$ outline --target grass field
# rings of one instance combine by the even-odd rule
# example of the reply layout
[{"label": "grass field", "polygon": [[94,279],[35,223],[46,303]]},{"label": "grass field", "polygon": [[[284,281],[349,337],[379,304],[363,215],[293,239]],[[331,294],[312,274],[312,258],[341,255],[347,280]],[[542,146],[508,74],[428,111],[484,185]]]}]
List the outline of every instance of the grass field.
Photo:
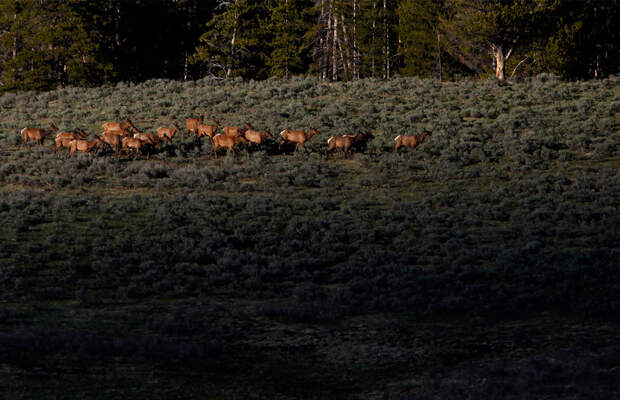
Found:
[{"label": "grass field", "polygon": [[[620,89],[618,79],[563,83],[552,76],[543,75],[502,88],[490,81],[439,82],[414,78],[329,84],[309,78],[256,82],[203,80],[195,82],[152,81],[89,89],[68,88],[52,92],[8,94],[0,98],[0,391],[6,399],[52,398],[83,399],[260,398],[269,399],[618,398],[620,374],[620,281],[618,274],[620,247]],[[320,133],[293,155],[291,146],[280,153],[276,142],[214,159],[209,142],[182,135],[141,157],[115,156],[109,151],[72,157],[54,153],[51,136],[42,146],[23,146],[19,132],[22,127],[57,125],[62,131],[82,128],[94,138],[103,122],[130,118],[143,132],[178,123],[195,113],[205,113],[228,125],[252,124],[258,130],[318,129]],[[325,156],[327,137],[361,131],[375,134],[365,151],[346,159],[336,153]],[[415,150],[391,151],[396,134],[414,134],[425,130],[434,132]]]}]

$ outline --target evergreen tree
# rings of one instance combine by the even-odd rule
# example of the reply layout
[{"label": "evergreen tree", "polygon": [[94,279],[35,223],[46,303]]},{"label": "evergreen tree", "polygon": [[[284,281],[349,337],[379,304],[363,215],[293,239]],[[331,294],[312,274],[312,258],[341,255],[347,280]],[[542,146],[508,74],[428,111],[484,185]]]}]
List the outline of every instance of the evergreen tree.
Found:
[{"label": "evergreen tree", "polygon": [[402,0],[397,9],[399,19],[398,30],[400,40],[399,51],[403,60],[403,65],[400,71],[402,75],[413,75],[442,77],[442,69],[440,37],[438,28],[441,9],[441,4],[432,0]]},{"label": "evergreen tree", "polygon": [[602,78],[619,72],[620,60],[620,32],[618,28],[620,24],[620,15],[618,11],[618,1],[600,1],[586,0],[582,2],[561,2],[555,13],[549,15],[548,24],[552,26],[552,32],[538,39],[532,51],[532,56],[537,62],[530,67],[530,73],[549,72],[558,74],[566,78]]},{"label": "evergreen tree", "polygon": [[448,17],[442,20],[442,32],[447,39],[448,49],[452,56],[473,71],[480,73],[489,71],[488,54],[490,54],[494,73],[499,81],[505,81],[506,64],[518,49],[527,50],[536,39],[544,34],[546,17],[558,4],[558,0],[449,0],[445,2],[453,8]]},{"label": "evergreen tree", "polygon": [[2,0],[0,4],[0,79],[0,91],[17,90],[45,90],[64,85],[83,85],[99,83],[101,77],[110,65],[98,58],[98,46],[91,38],[78,11],[80,6],[84,4],[85,0]]},{"label": "evergreen tree", "polygon": [[265,42],[265,31],[261,24],[267,14],[267,10],[263,1],[255,0],[218,0],[219,4],[216,8],[216,13],[206,25],[208,30],[200,36],[200,43],[191,59],[195,63],[200,62],[206,64],[209,72],[214,75],[225,77],[239,76],[246,77],[261,77],[265,72],[265,56],[260,45]]},{"label": "evergreen tree", "polygon": [[396,2],[384,0],[360,0],[359,34],[359,41],[361,72],[362,77],[376,77],[389,79],[399,67],[398,42],[398,21],[396,11]]},{"label": "evergreen tree", "polygon": [[270,76],[287,76],[294,74],[305,73],[310,63],[308,33],[311,29],[311,23],[313,5],[311,0],[272,0],[268,3],[269,19],[267,27],[270,38],[269,56],[266,62],[270,69]]}]

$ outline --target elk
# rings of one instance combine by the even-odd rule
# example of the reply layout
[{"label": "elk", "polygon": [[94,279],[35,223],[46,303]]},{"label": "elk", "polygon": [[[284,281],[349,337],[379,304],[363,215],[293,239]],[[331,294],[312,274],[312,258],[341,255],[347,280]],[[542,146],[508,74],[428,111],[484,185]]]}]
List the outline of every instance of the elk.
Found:
[{"label": "elk", "polygon": [[137,138],[129,137],[126,137],[122,138],[122,148],[127,150],[131,150],[137,154],[141,154],[141,149],[143,145],[143,141]]},{"label": "elk", "polygon": [[266,130],[264,134],[258,131],[254,130],[248,125],[248,130],[245,131],[244,136],[247,141],[255,144],[259,145],[269,137],[272,137],[270,132]]},{"label": "elk", "polygon": [[58,129],[52,122],[48,129],[34,128],[30,128],[26,127],[21,130],[21,134],[24,144],[27,145],[30,140],[34,141],[38,144],[41,145],[46,137],[54,131]]},{"label": "elk", "polygon": [[120,135],[125,136],[129,135],[132,129],[138,132],[138,130],[130,119],[126,117],[125,123],[115,122],[105,122],[102,126],[104,133],[111,133]]},{"label": "elk", "polygon": [[202,124],[198,125],[197,130],[197,138],[199,138],[203,136],[207,136],[212,140],[215,133],[219,127],[220,125],[219,121],[218,121],[214,118],[211,119],[216,123],[214,125],[210,125]]},{"label": "elk", "polygon": [[71,149],[71,145],[74,139],[65,139],[61,138],[55,140],[55,153],[60,149],[64,148],[69,149]]},{"label": "elk", "polygon": [[160,140],[165,140],[169,143],[171,143],[176,133],[180,131],[180,128],[176,122],[173,123],[174,129],[172,129],[165,127],[159,127],[157,130],[157,135]]},{"label": "elk", "polygon": [[113,148],[114,151],[119,155],[121,147],[122,136],[113,133],[103,132],[99,137],[102,142],[108,145]]},{"label": "elk", "polygon": [[55,140],[55,152],[62,148],[70,148],[70,142],[75,139],[82,139],[86,138],[86,134],[83,130],[79,130],[81,131],[77,133],[71,132],[60,132],[56,135]]},{"label": "elk", "polygon": [[70,156],[74,155],[78,151],[88,153],[90,153],[92,149],[99,145],[103,143],[99,137],[97,137],[90,141],[83,139],[75,139],[70,142]]},{"label": "elk", "polygon": [[213,137],[213,147],[212,151],[217,159],[217,149],[221,147],[225,147],[235,155],[236,155],[234,148],[235,145],[239,143],[247,143],[247,141],[244,137],[228,136],[224,134],[218,134]]},{"label": "elk", "polygon": [[396,152],[399,148],[403,146],[408,147],[415,149],[427,136],[431,135],[431,131],[424,131],[423,133],[416,135],[399,135],[394,139],[395,143],[394,147],[393,152]]},{"label": "elk", "polygon": [[204,115],[203,115],[198,114],[198,118],[193,118],[191,117],[186,119],[186,124],[187,134],[193,133],[193,134],[197,135],[197,129],[198,125],[202,124],[204,120]]},{"label": "elk", "polygon": [[148,144],[155,145],[159,143],[159,139],[156,135],[149,133],[138,132],[134,133],[133,138],[135,138],[140,139],[143,143]]},{"label": "elk", "polygon": [[246,129],[239,127],[231,126],[227,126],[222,128],[222,131],[224,135],[234,137],[243,137],[244,133]]},{"label": "elk", "polygon": [[347,155],[351,155],[351,148],[357,143],[366,142],[371,136],[363,133],[359,133],[355,135],[331,136],[327,141],[328,147],[326,151],[326,157],[331,149],[337,148],[343,151],[346,159]]},{"label": "elk", "polygon": [[279,149],[281,149],[282,145],[287,142],[292,142],[296,143],[294,153],[299,146],[303,146],[309,139],[315,135],[317,135],[320,133],[312,127],[308,133],[300,130],[290,130],[286,129],[279,133],[282,138],[283,138],[279,145]]}]

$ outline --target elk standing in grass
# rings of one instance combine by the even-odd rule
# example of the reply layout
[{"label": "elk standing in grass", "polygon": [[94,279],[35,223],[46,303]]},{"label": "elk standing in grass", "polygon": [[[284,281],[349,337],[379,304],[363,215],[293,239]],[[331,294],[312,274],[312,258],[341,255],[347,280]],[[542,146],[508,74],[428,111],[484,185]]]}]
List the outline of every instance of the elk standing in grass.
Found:
[{"label": "elk standing in grass", "polygon": [[266,130],[264,134],[259,131],[254,130],[248,125],[247,124],[247,129],[244,134],[244,136],[248,142],[250,142],[257,145],[261,145],[268,137],[272,137],[270,132]]},{"label": "elk standing in grass", "polygon": [[129,137],[126,137],[122,138],[122,149],[133,152],[135,155],[139,155],[144,144],[143,141],[137,138]]},{"label": "elk standing in grass", "polygon": [[307,133],[301,130],[287,130],[289,129],[283,130],[280,134],[282,140],[279,145],[279,149],[281,149],[282,145],[287,142],[292,142],[296,143],[294,153],[298,148],[299,146],[303,146],[309,139],[315,135],[317,135],[320,133],[315,129],[313,128]]},{"label": "elk standing in grass", "polygon": [[114,133],[103,132],[100,136],[101,141],[106,144],[110,146],[117,154],[117,156],[120,156],[120,151],[122,143],[122,136]]},{"label": "elk standing in grass", "polygon": [[128,136],[131,132],[131,130],[138,131],[138,130],[130,119],[126,117],[125,123],[115,122],[105,122],[102,126],[104,133],[108,133],[115,134],[123,136]]},{"label": "elk standing in grass", "polygon": [[134,133],[133,137],[139,139],[145,144],[149,144],[154,146],[158,144],[159,144],[160,140],[159,139],[156,135],[149,133],[139,132],[135,132],[137,133]]},{"label": "elk standing in grass", "polygon": [[222,130],[223,134],[227,136],[238,137],[243,137],[244,134],[246,130],[247,129],[239,127],[231,126],[226,126],[222,128]]},{"label": "elk standing in grass", "polygon": [[214,125],[210,125],[202,124],[198,125],[197,130],[197,135],[198,139],[203,136],[208,136],[210,140],[213,140],[215,133],[219,127],[220,125],[219,121],[212,117],[212,119],[215,123]]},{"label": "elk standing in grass", "polygon": [[345,158],[349,155],[351,155],[351,148],[357,143],[365,143],[371,136],[363,133],[359,133],[355,135],[331,136],[327,141],[328,147],[326,151],[326,157],[330,151],[335,148],[343,151]]},{"label": "elk standing in grass", "polygon": [[55,153],[60,149],[65,148],[70,149],[70,144],[72,140],[77,139],[83,139],[87,137],[86,133],[81,129],[79,133],[69,132],[60,132],[56,135],[55,140]]},{"label": "elk standing in grass", "polygon": [[395,152],[401,147],[411,147],[409,148],[414,149],[428,136],[432,133],[428,131],[424,131],[423,133],[416,135],[399,135],[394,139],[395,143],[394,147],[393,152]]},{"label": "elk standing in grass", "polygon": [[187,135],[193,134],[192,133],[197,136],[197,129],[198,125],[202,124],[204,120],[204,115],[198,115],[198,118],[195,118],[191,117],[186,119],[186,123]]},{"label": "elk standing in grass", "polygon": [[165,140],[169,143],[171,143],[176,133],[180,131],[180,128],[176,122],[173,123],[174,129],[172,129],[165,127],[159,127],[157,130],[157,135],[160,140]]},{"label": "elk standing in grass", "polygon": [[24,144],[27,145],[30,140],[34,141],[39,145],[43,144],[44,139],[50,134],[58,129],[52,122],[48,129],[34,128],[30,128],[26,127],[21,130],[21,134]]},{"label": "elk standing in grass", "polygon": [[96,146],[103,144],[103,143],[99,137],[97,137],[90,141],[83,139],[75,139],[71,141],[70,146],[70,156],[72,156],[78,151],[86,153],[90,153]]},{"label": "elk standing in grass", "polygon": [[213,137],[213,147],[212,151],[217,159],[217,152],[218,148],[223,147],[227,148],[230,151],[236,156],[236,153],[234,148],[236,144],[241,143],[247,143],[247,140],[243,137],[229,136],[222,134],[218,134]]}]

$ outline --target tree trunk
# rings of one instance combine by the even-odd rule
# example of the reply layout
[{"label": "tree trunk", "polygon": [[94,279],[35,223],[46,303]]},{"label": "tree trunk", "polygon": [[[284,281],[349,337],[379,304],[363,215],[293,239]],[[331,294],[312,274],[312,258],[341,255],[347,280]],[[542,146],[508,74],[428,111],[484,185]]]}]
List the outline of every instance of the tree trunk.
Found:
[{"label": "tree trunk", "polygon": [[371,41],[372,45],[371,50],[372,54],[371,55],[371,74],[370,74],[373,78],[375,75],[375,43],[376,21],[376,1],[373,1],[373,13]]},{"label": "tree trunk", "polygon": [[330,2],[330,10],[328,11],[326,16],[327,20],[327,27],[325,47],[324,46],[325,55],[326,69],[325,76],[326,80],[329,79],[330,73],[331,71],[333,74],[333,41],[334,43],[333,34],[333,28],[332,24],[333,22],[331,4]]},{"label": "tree trunk", "polygon": [[384,74],[385,79],[390,79],[391,72],[390,57],[391,59],[390,50],[390,40],[389,29],[387,21],[387,0],[383,0],[383,10],[384,14],[383,17],[383,22],[385,31],[384,46],[385,69]]},{"label": "tree trunk", "polygon": [[353,79],[359,79],[359,54],[357,46],[357,0],[353,0]]},{"label": "tree trunk", "polygon": [[437,39],[437,45],[438,63],[439,81],[442,82],[442,69],[441,50],[440,35],[439,30],[435,27]]},{"label": "tree trunk", "polygon": [[337,82],[338,78],[338,46],[339,42],[338,33],[338,20],[336,14],[336,10],[334,9],[332,10],[333,24],[333,38],[332,57],[333,61],[332,70],[332,80]]},{"label": "tree trunk", "polygon": [[232,66],[234,62],[235,54],[235,45],[237,30],[238,20],[238,16],[235,10],[235,28],[233,29],[233,33],[231,41],[231,50],[229,63],[227,68],[226,77],[227,78],[231,77],[232,70]]},{"label": "tree trunk", "polygon": [[508,53],[504,54],[502,45],[491,44],[491,48],[495,66],[495,75],[499,82],[505,82],[505,69],[506,63],[510,57],[512,53],[513,49],[511,48]]}]

